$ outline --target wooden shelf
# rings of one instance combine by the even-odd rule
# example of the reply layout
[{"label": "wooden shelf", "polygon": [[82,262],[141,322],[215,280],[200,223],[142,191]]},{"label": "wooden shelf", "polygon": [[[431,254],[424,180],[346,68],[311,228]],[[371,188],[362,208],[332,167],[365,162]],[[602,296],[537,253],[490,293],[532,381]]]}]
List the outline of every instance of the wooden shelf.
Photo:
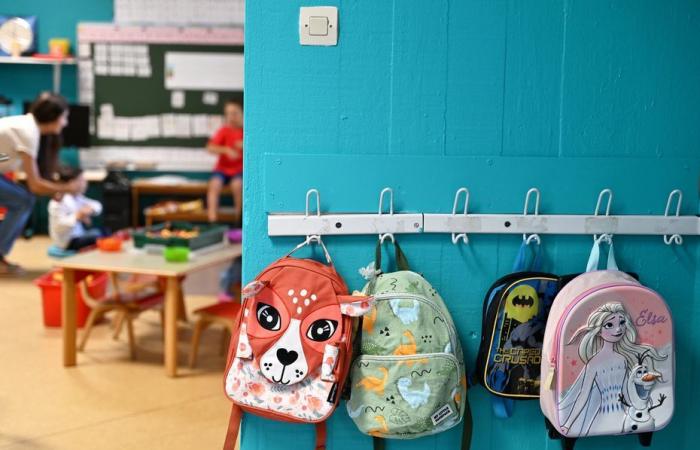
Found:
[{"label": "wooden shelf", "polygon": [[10,56],[0,56],[0,63],[5,64],[25,64],[48,65],[75,65],[77,61],[75,58],[65,58],[59,59],[43,58],[39,58],[27,56],[14,57]]}]

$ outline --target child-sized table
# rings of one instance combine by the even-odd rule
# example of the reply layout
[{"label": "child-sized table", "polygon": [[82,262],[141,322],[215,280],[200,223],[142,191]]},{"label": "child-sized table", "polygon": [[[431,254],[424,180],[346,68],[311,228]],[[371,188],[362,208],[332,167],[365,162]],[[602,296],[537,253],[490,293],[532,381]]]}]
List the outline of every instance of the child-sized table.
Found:
[{"label": "child-sized table", "polygon": [[179,296],[181,291],[180,280],[185,275],[230,261],[241,255],[241,244],[231,244],[196,256],[187,263],[167,263],[163,256],[158,254],[150,254],[133,248],[131,243],[127,243],[121,252],[107,253],[95,250],[82,253],[57,261],[55,266],[63,269],[62,313],[63,319],[63,365],[67,367],[76,365],[76,271],[97,271],[161,276],[166,278],[166,289],[164,309],[165,317],[165,339],[164,358],[166,375],[173,377],[177,376],[177,327]]}]

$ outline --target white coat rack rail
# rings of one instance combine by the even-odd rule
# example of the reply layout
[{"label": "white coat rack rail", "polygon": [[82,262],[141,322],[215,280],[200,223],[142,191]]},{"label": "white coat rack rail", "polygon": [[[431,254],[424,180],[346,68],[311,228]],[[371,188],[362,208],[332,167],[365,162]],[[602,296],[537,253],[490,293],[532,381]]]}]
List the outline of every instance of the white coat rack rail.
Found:
[{"label": "white coat rack rail", "polygon": [[[308,190],[306,197],[306,209],[304,214],[273,213],[268,215],[268,236],[309,236],[377,234],[381,237],[391,237],[397,233],[450,233],[454,244],[460,241],[467,243],[469,234],[523,234],[523,239],[539,241],[539,234],[569,234],[596,235],[600,234],[653,235],[663,236],[666,244],[682,244],[683,236],[700,236],[700,218],[696,216],[680,216],[682,193],[679,189],[672,191],[668,198],[664,215],[610,215],[613,193],[609,188],[600,192],[594,213],[590,215],[557,215],[539,214],[540,192],[534,187],[526,194],[523,214],[472,214],[468,212],[469,192],[466,188],[460,188],[455,194],[452,213],[395,213],[393,206],[393,192],[389,187],[381,190],[378,213],[320,213],[320,193],[315,189]],[[310,199],[315,194],[316,212],[310,212]],[[384,211],[384,196],[389,195],[388,212]],[[603,212],[600,205],[607,194],[607,203]],[[534,196],[534,211],[530,211],[530,200]],[[675,208],[671,209],[675,199]]]}]

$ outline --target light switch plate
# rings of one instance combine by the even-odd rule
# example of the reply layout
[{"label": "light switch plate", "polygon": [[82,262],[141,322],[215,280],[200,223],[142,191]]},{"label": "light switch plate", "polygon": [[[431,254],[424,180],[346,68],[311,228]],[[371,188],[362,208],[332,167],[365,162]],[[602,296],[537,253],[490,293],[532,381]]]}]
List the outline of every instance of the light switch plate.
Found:
[{"label": "light switch plate", "polygon": [[299,36],[301,45],[333,46],[337,45],[338,29],[338,14],[337,7],[322,6],[320,7],[301,7],[299,18]]}]

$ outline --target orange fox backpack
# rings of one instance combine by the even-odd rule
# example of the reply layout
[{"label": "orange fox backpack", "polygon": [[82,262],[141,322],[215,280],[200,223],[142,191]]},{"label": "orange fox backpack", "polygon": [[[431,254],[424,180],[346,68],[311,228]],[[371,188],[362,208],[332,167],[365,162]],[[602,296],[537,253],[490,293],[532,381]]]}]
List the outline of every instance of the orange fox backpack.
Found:
[{"label": "orange fox backpack", "polygon": [[[325,449],[325,422],[336,408],[347,377],[352,355],[353,318],[370,310],[372,298],[367,296],[351,296],[344,281],[333,267],[329,254],[319,238],[311,238],[299,245],[286,256],[266,267],[242,292],[242,306],[236,329],[232,334],[224,385],[226,394],[233,403],[231,418],[224,448],[233,449],[236,441],[243,412],[288,422],[316,424],[316,450]],[[290,254],[313,241],[318,242],[327,257],[328,265],[309,259],[292,258]]]}]

